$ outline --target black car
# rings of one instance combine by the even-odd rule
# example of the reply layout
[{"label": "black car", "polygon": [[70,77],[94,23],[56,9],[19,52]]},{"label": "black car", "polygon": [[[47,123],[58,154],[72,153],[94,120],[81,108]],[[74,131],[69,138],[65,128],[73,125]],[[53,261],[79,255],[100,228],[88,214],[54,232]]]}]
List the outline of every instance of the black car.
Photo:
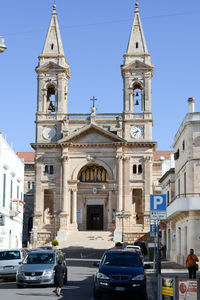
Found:
[{"label": "black car", "polygon": [[141,241],[137,241],[133,243],[135,244],[133,245],[140,246],[142,253],[144,256],[147,255],[147,249],[145,244],[146,243]]},{"label": "black car", "polygon": [[104,254],[100,262],[101,263],[94,263],[95,266],[98,266],[98,269],[95,275],[94,280],[94,286],[93,290],[94,298],[96,299],[100,299],[103,293],[113,293],[134,294],[138,296],[140,300],[147,299],[146,290],[146,278],[145,274],[144,269],[150,268],[150,265],[144,265],[138,253],[125,249],[108,249]]}]

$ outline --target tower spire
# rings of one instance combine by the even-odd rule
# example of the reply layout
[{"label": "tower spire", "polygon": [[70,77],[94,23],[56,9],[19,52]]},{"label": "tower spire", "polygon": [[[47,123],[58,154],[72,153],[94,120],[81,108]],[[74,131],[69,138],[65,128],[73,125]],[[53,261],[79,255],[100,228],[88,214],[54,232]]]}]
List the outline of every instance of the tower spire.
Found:
[{"label": "tower spire", "polygon": [[142,26],[139,11],[139,4],[137,1],[135,4],[135,9],[133,23],[131,31],[128,45],[126,54],[145,53],[145,54],[148,53],[147,47],[146,43]]},{"label": "tower spire", "polygon": [[52,15],[49,27],[44,45],[42,53],[42,55],[57,55],[55,56],[62,55],[60,56],[64,55],[64,52],[61,37],[58,22],[57,17],[56,6],[55,2],[54,2]]}]

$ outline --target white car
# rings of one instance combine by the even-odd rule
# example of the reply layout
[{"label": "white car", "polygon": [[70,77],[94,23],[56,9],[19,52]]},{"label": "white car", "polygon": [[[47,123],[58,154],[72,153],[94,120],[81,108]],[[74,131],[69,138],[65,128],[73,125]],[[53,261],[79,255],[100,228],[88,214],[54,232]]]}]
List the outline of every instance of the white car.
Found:
[{"label": "white car", "polygon": [[140,246],[133,245],[129,244],[127,244],[126,247],[126,249],[128,249],[138,252],[142,261],[143,263],[144,261],[144,255],[143,257],[142,252]]},{"label": "white car", "polygon": [[26,250],[24,249],[6,249],[4,250],[0,250],[0,278],[4,279],[15,278],[16,278],[16,274],[19,267],[19,263],[23,260],[26,253]]}]

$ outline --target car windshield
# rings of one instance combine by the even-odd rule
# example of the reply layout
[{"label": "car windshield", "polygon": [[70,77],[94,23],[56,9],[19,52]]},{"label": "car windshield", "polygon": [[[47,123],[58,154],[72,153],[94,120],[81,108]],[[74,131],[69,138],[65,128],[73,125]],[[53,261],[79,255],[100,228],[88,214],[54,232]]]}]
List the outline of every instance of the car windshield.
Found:
[{"label": "car windshield", "polygon": [[28,253],[28,254],[25,259],[24,258],[23,264],[54,264],[55,260],[55,256],[54,253]]},{"label": "car windshield", "polygon": [[111,252],[106,254],[105,255],[102,261],[103,266],[104,265],[121,266],[136,267],[141,267],[142,265],[141,261],[138,254],[136,253],[119,252],[119,253],[112,252],[111,254]]},{"label": "car windshield", "polygon": [[18,259],[19,261],[20,257],[20,251],[13,251],[9,250],[11,251],[0,251],[0,260],[13,260]]}]

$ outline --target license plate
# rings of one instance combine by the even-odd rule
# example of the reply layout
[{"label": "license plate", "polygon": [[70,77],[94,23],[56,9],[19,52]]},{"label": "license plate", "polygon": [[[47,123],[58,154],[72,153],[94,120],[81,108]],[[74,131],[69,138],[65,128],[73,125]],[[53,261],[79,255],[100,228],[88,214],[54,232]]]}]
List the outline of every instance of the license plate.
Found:
[{"label": "license plate", "polygon": [[38,280],[38,278],[34,276],[28,276],[24,279],[29,280],[34,280],[32,281],[37,280]]},{"label": "license plate", "polygon": [[6,270],[13,270],[15,268],[12,266],[7,266],[3,268]]},{"label": "license plate", "polygon": [[115,287],[115,290],[118,291],[124,291],[126,289],[123,287]]}]

